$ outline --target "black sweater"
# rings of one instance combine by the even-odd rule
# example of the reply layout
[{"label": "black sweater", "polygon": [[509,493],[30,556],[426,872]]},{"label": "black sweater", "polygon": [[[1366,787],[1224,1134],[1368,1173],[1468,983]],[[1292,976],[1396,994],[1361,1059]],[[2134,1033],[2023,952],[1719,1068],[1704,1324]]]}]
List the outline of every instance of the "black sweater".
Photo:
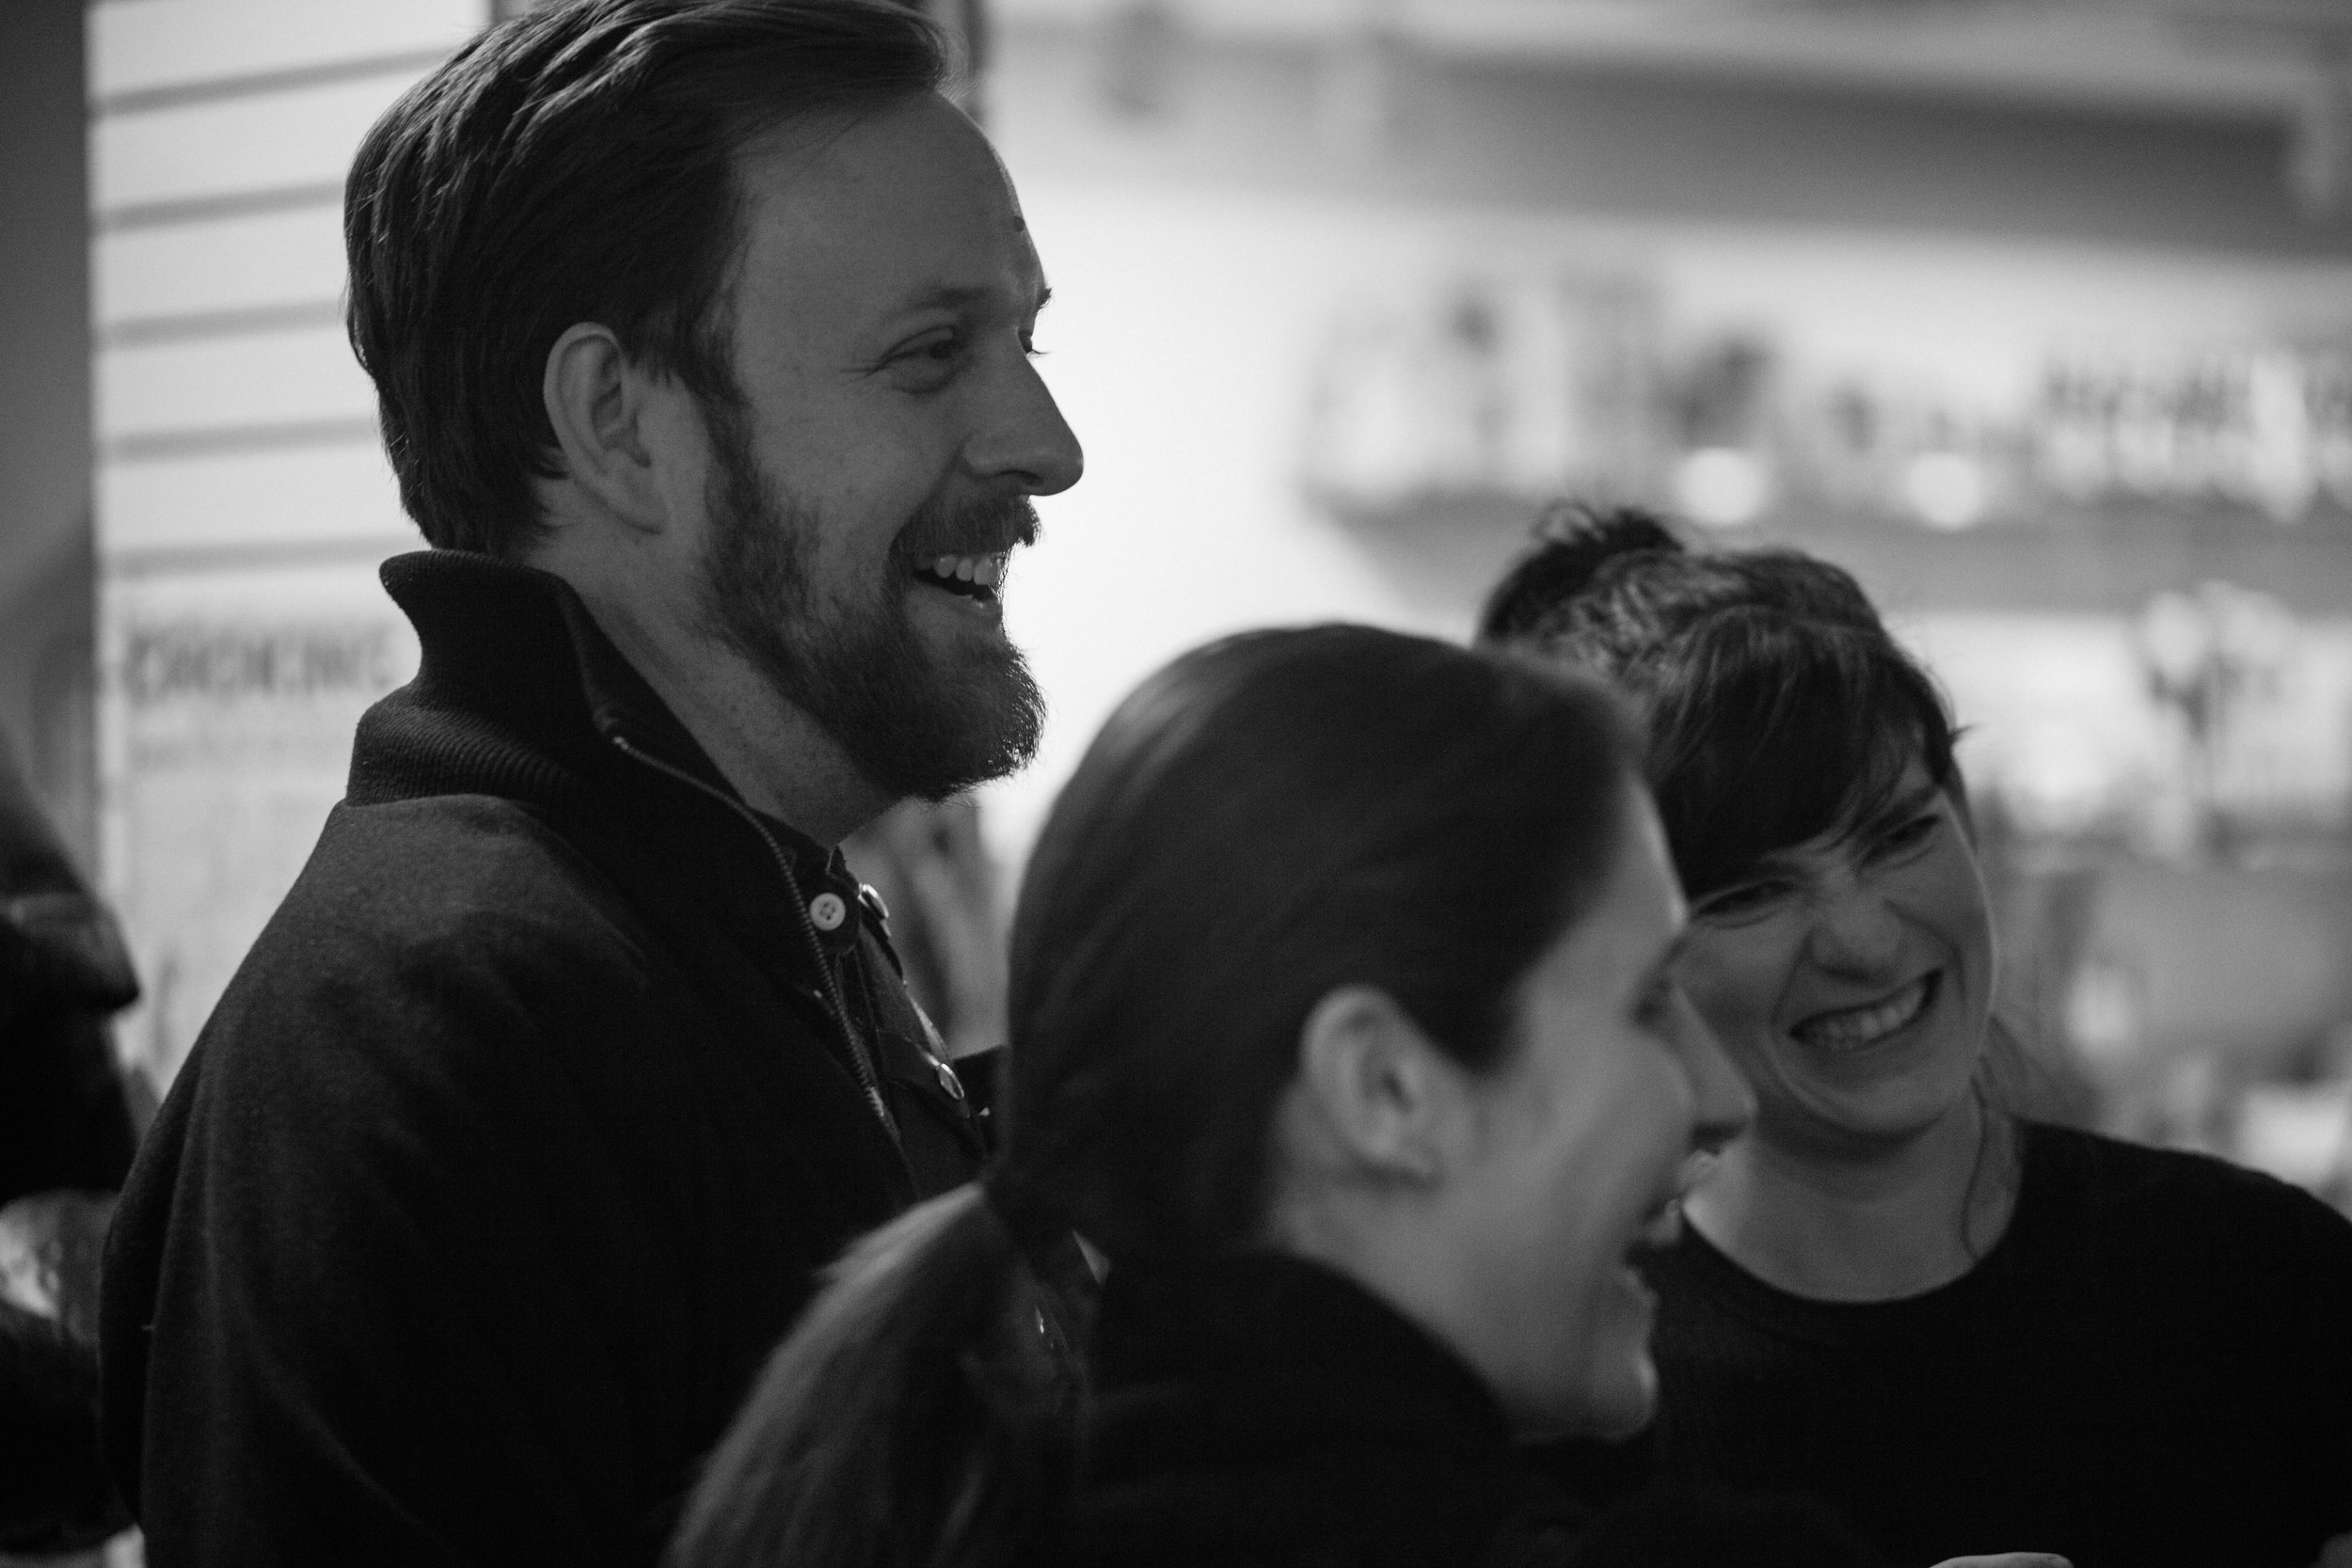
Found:
[{"label": "black sweater", "polygon": [[1091,1568],[1843,1568],[1859,1560],[1843,1532],[1800,1509],[1664,1494],[1597,1519],[1520,1461],[1501,1408],[1470,1367],[1384,1303],[1336,1273],[1279,1253],[1248,1252],[1179,1270],[1119,1264],[1105,1288],[1093,1338],[1094,1396],[1086,1420],[1062,1563]]},{"label": "black sweater", "polygon": [[[718,1438],[755,1369],[842,1244],[977,1165],[978,1136],[918,1041],[921,1029],[836,858],[748,816],[691,738],[552,576],[436,551],[389,562],[385,582],[420,631],[421,673],[365,716],[356,742],[350,793],[210,1020],[137,1159],[109,1245],[101,1338],[108,1448],[145,1528],[153,1565],[651,1564],[699,1456]],[[870,1110],[795,897],[840,896],[850,917],[822,942],[880,1062],[904,1150]]]},{"label": "black sweater", "polygon": [[[2147,1148],[2056,1127],[2029,1126],[2019,1201],[2007,1232],[1971,1273],[1943,1288],[1901,1301],[1850,1305],[1797,1298],[1756,1280],[1688,1227],[1679,1245],[1649,1265],[1662,1303],[1653,1346],[1661,1372],[1661,1416],[1645,1440],[1598,1465],[1646,1469],[1660,1481],[1811,1495],[1836,1507],[1895,1564],[1924,1564],[1966,1552],[2052,1550],[2087,1568],[2307,1568],[2328,1535],[2352,1529],[2352,1225],[2301,1191],[2211,1158]],[[1610,1492],[1589,1454],[1579,1460],[1588,1497]]]}]

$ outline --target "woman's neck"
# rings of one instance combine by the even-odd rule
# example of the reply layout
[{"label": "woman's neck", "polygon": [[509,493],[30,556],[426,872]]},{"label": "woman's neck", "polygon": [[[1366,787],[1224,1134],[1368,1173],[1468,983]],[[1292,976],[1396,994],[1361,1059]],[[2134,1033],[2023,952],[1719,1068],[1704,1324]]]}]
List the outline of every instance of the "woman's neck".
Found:
[{"label": "woman's neck", "polygon": [[1714,1169],[1685,1201],[1685,1214],[1705,1238],[1754,1275],[1788,1293],[1823,1300],[1878,1302],[1922,1293],[1965,1275],[2005,1231],[2015,1204],[2019,1143],[2014,1122],[1986,1109],[1971,1095],[1939,1121],[1910,1138],[1862,1148],[1836,1148],[1776,1138],[1763,1126],[1725,1148]]}]

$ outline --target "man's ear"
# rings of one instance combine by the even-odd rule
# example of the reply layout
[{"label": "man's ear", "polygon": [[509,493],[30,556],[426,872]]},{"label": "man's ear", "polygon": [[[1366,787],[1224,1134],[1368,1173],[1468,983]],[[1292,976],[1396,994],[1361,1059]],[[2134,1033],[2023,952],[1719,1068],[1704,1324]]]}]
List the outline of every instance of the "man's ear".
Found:
[{"label": "man's ear", "polygon": [[657,385],[632,369],[613,332],[596,323],[579,323],[564,330],[548,353],[543,378],[543,398],[567,478],[627,526],[657,532],[666,520],[656,460],[657,424],[665,411],[655,409]]},{"label": "man's ear", "polygon": [[1420,1185],[1440,1179],[1448,1164],[1464,1103],[1464,1073],[1388,994],[1371,986],[1352,985],[1334,990],[1314,1006],[1302,1029],[1298,1088],[1335,1152],[1367,1175]]}]

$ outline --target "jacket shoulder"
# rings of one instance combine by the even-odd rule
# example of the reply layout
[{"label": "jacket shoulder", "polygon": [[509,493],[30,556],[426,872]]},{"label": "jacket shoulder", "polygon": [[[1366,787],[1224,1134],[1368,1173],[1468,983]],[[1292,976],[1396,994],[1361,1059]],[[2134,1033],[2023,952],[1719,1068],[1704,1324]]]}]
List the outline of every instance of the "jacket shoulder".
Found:
[{"label": "jacket shoulder", "polygon": [[272,925],[417,940],[486,920],[582,937],[612,927],[625,903],[617,888],[583,848],[579,832],[540,807],[487,795],[452,795],[336,808]]},{"label": "jacket shoulder", "polygon": [[637,1075],[626,1053],[688,1022],[690,1001],[666,975],[650,928],[594,863],[529,808],[476,796],[337,809],[294,886],[246,954],[199,1036],[173,1095],[196,1095],[215,1107],[199,1123],[267,1110],[278,1119],[356,1114],[367,1105],[516,1107],[538,1098],[542,1117],[606,1077]]}]

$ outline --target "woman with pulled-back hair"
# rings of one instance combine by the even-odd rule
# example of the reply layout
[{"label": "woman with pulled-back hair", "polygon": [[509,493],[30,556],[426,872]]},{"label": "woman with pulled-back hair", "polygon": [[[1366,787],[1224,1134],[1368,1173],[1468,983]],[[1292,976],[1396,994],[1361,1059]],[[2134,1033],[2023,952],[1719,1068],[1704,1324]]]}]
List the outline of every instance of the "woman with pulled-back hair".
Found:
[{"label": "woman with pulled-back hair", "polygon": [[[1628,1258],[1668,1238],[1686,1158],[1744,1120],[1747,1093],[1668,977],[1682,910],[1619,705],[1597,686],[1528,661],[1356,626],[1237,636],[1176,660],[1119,707],[1063,790],[1032,853],[1014,926],[1001,1154],[986,1181],[921,1207],[856,1248],[770,1365],[691,1500],[670,1560],[677,1568],[1002,1563],[1460,1563],[1841,1561],[1836,1544],[1789,1520],[1694,1507],[1587,1525],[1514,1455],[1515,1433],[1629,1433],[1650,1417],[1649,1305]],[[1073,1227],[1108,1263],[1091,1331],[1070,1322],[1054,1259]]]},{"label": "woman with pulled-back hair", "polygon": [[1488,601],[1481,639],[1602,673],[1634,700],[1650,729],[1647,771],[1692,917],[1677,975],[1756,1090],[1757,1117],[1688,1197],[1681,1238],[1644,1262],[1660,1297],[1661,1418],[1632,1451],[1571,1453],[1591,1496],[1629,1466],[1659,1483],[1753,1488],[1818,1497],[1861,1527],[1890,1562],[1913,1564],[1986,1544],[2062,1553],[2078,1568],[2198,1568],[2352,1562],[2352,1226],[2307,1194],[2221,1162],[2026,1121],[2007,1107],[1998,1071],[2006,1041],[1993,1022],[1994,944],[1945,703],[1846,572],[1793,550],[1691,551],[1655,516],[1561,508]]}]

